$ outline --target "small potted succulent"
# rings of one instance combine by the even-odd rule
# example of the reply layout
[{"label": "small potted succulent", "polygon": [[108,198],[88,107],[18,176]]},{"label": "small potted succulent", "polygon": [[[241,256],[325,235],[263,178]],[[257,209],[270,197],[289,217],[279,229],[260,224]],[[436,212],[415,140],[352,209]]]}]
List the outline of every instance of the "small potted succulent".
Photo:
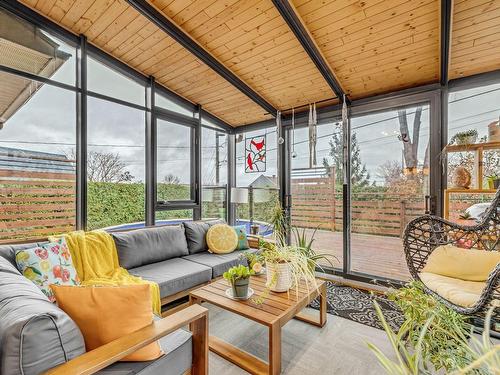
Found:
[{"label": "small potted succulent", "polygon": [[248,295],[249,284],[250,276],[254,275],[254,271],[243,265],[239,265],[231,268],[225,272],[224,271],[223,278],[231,284],[232,292],[232,296],[235,298],[246,298]]},{"label": "small potted succulent", "polygon": [[500,186],[500,175],[495,173],[487,176],[486,177],[488,184],[488,188],[491,189],[498,189]]}]

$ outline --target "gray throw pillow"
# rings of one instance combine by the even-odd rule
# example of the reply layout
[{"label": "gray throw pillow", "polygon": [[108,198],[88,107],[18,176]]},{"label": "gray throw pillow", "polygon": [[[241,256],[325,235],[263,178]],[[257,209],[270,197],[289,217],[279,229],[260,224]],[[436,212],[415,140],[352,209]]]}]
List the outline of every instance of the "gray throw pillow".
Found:
[{"label": "gray throw pillow", "polygon": [[178,257],[189,255],[184,229],[182,226],[160,226],[162,227],[147,228],[129,231],[130,232],[120,232],[112,233],[117,249],[120,266],[124,268],[129,269]]},{"label": "gray throw pillow", "polygon": [[185,230],[186,237],[188,245],[189,253],[193,254],[206,251],[208,250],[208,246],[206,240],[206,235],[208,231],[211,226],[216,224],[225,223],[225,221],[220,219],[221,220],[199,221],[183,222]]}]

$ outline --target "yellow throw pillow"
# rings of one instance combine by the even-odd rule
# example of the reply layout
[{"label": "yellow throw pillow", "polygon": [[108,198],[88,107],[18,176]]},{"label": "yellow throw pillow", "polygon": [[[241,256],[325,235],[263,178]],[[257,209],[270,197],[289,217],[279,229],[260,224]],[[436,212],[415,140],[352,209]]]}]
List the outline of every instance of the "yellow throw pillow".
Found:
[{"label": "yellow throw pillow", "polygon": [[207,233],[206,238],[208,247],[210,252],[217,254],[224,254],[233,252],[236,248],[238,244],[238,236],[234,228],[226,224],[218,224],[211,226]]},{"label": "yellow throw pillow", "polygon": [[[72,318],[80,329],[84,338],[87,352],[121,337],[125,336],[146,326],[153,322],[153,315],[150,289],[149,285],[111,286],[91,286],[87,287],[51,285],[58,305],[64,311]],[[157,359],[164,354],[158,342],[154,342],[125,357],[120,361],[148,361]]]},{"label": "yellow throw pillow", "polygon": [[500,251],[489,251],[474,249],[467,249],[461,248],[451,245],[444,245],[435,249],[429,257],[425,266],[421,272],[432,273],[468,281],[486,281],[490,273],[500,262]]}]

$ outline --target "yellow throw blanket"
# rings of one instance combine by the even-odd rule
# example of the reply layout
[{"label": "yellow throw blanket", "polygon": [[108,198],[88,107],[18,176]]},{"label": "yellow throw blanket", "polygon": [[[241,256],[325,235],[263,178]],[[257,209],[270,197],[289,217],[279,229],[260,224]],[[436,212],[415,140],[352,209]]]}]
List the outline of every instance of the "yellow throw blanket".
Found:
[{"label": "yellow throw blanket", "polygon": [[120,285],[149,284],[151,289],[153,310],[156,314],[161,314],[161,305],[159,288],[158,284],[143,279],[129,274],[127,270],[119,266],[116,246],[112,236],[104,231],[93,231],[89,232],[79,231],[74,231],[63,235],[64,238],[69,248],[76,271],[80,279],[82,285],[86,286],[95,285]]}]

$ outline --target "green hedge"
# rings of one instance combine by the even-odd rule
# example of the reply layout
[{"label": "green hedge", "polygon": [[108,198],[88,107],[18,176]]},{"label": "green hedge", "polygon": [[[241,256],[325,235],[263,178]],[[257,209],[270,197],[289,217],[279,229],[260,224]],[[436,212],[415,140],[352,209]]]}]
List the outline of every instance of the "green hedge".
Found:
[{"label": "green hedge", "polygon": [[[88,182],[88,225],[89,229],[96,229],[121,224],[144,221],[145,211],[145,185],[142,183],[118,183],[96,182]],[[162,197],[168,197],[171,199],[176,199],[184,198],[189,192],[189,186],[182,185],[162,184],[158,186],[158,195]],[[163,212],[158,215],[158,219],[166,219],[192,216],[189,210],[181,210],[183,211]]]}]

